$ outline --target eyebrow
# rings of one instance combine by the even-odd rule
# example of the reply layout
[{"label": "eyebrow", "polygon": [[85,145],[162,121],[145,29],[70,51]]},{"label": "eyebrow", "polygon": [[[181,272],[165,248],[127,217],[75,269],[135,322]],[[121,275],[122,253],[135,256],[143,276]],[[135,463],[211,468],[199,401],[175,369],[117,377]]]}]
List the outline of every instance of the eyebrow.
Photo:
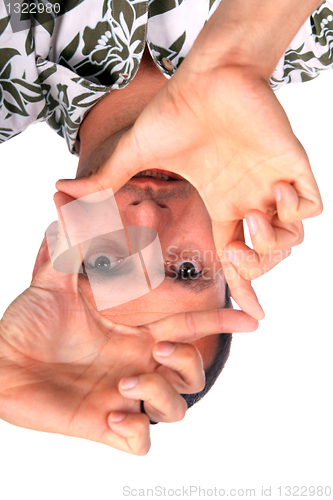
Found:
[{"label": "eyebrow", "polygon": [[188,290],[193,291],[197,293],[201,293],[201,292],[213,287],[215,283],[215,280],[211,278],[207,279],[204,274],[194,279],[189,278],[187,279],[176,278],[172,278],[166,274],[165,275],[167,279],[173,280],[176,284]]}]

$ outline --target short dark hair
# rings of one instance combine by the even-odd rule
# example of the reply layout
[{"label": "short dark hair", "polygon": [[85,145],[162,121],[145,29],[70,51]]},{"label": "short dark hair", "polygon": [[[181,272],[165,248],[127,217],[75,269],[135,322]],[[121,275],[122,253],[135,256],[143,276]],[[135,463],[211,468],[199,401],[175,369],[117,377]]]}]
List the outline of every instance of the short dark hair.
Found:
[{"label": "short dark hair", "polygon": [[[218,343],[214,358],[210,366],[205,372],[206,381],[205,382],[205,386],[200,392],[191,394],[182,394],[182,396],[186,401],[189,408],[203,398],[210,390],[221,373],[229,356],[231,347],[232,337],[232,333],[222,333],[218,335]],[[231,308],[233,307],[230,295],[230,291],[228,285],[226,285],[225,308]]]}]

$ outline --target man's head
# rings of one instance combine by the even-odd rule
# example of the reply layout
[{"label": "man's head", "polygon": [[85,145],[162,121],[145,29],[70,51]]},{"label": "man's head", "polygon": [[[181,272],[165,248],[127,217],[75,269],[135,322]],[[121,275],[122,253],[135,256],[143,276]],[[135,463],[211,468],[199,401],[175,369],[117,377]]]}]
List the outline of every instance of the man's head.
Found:
[{"label": "man's head", "polygon": [[[216,254],[211,225],[211,220],[203,202],[195,188],[184,179],[169,173],[172,178],[168,180],[159,179],[150,171],[150,175],[133,178],[115,194],[116,203],[124,226],[149,226],[156,229],[161,244],[166,275],[162,284],[147,294],[113,308],[102,310],[101,314],[118,323],[133,326],[148,323],[169,315],[184,311],[217,309],[230,306],[227,289],[220,262]],[[165,82],[165,78],[152,66],[148,64],[141,64],[138,74],[129,86],[120,91],[113,91],[96,104],[87,115],[80,129],[80,159],[77,172],[77,178],[93,175],[99,167],[114,151],[121,137],[132,125],[140,113]],[[202,355],[206,373],[210,366],[223,358],[221,369],[228,355],[230,347],[231,335],[222,336],[212,335],[193,342]],[[89,256],[89,266],[95,266],[108,264],[108,248],[96,248]],[[95,307],[94,297],[86,274],[79,274],[79,286],[89,302]],[[204,392],[213,381],[211,376],[210,382],[205,386]]]},{"label": "man's head", "polygon": [[[186,181],[180,179],[168,181],[145,176],[133,179],[115,194],[115,198],[123,226],[149,226],[157,231],[161,246],[166,276],[161,285],[144,295],[115,307],[101,310],[101,314],[115,322],[132,326],[149,323],[171,314],[183,311],[217,309],[225,306],[226,285],[221,265],[216,254],[209,215],[197,191]],[[85,259],[85,271],[79,275],[79,286],[90,303],[96,308],[94,291],[88,277],[87,268],[101,274],[105,280],[104,285],[100,280],[99,295],[103,296],[112,284],[108,277],[112,278],[117,271],[121,273],[125,257],[106,242],[91,245]],[[196,343],[204,350],[207,363],[212,359],[217,339],[213,336]],[[128,282],[128,287],[134,287],[136,283]]]},{"label": "man's head", "polygon": [[[163,283],[149,293],[115,307],[100,311],[102,315],[114,322],[131,326],[146,324],[172,314],[185,311],[217,309],[230,306],[230,300],[221,265],[216,255],[209,215],[197,191],[186,181],[182,179],[165,180],[145,175],[133,179],[115,194],[115,198],[122,225],[126,227],[150,226],[157,231],[161,245],[166,275]],[[101,287],[106,289],[101,293],[107,295],[115,273],[120,270],[125,260],[122,255],[115,255],[115,248],[106,241],[97,239],[97,243],[92,242],[84,259],[83,273],[79,273],[79,287],[90,304],[96,308],[94,289],[88,276],[86,269],[93,269]],[[231,333],[211,336],[192,342],[199,350],[203,358],[207,378],[205,388],[198,394],[184,396],[189,406],[205,395],[213,384],[223,367],[230,351]],[[131,288],[135,287],[135,282],[129,280],[125,285]],[[99,228],[99,217],[96,222]]]}]

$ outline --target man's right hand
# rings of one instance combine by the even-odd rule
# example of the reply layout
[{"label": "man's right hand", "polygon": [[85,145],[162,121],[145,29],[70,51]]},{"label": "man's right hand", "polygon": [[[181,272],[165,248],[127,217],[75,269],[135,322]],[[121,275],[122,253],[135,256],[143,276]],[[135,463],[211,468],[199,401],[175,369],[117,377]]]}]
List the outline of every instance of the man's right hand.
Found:
[{"label": "man's right hand", "polygon": [[[224,251],[247,250],[243,243],[243,218],[249,221],[255,253],[254,257],[247,262],[248,279],[258,276],[275,265],[290,253],[289,249],[302,241],[303,236],[302,219],[320,214],[322,207],[320,194],[305,151],[293,133],[286,115],[267,82],[251,68],[237,67],[212,67],[205,72],[190,52],[177,72],[159,91],[138,118],[133,127],[122,136],[113,155],[91,177],[67,181],[58,181],[57,188],[77,198],[111,187],[115,192],[138,172],[156,168],[180,174],[195,186],[204,201],[211,218],[216,249],[224,257]],[[232,295],[242,309],[258,319],[262,318],[262,310],[256,305],[251,288],[246,279],[245,273],[227,273],[227,268],[232,266],[228,258],[223,258],[225,272]]]}]

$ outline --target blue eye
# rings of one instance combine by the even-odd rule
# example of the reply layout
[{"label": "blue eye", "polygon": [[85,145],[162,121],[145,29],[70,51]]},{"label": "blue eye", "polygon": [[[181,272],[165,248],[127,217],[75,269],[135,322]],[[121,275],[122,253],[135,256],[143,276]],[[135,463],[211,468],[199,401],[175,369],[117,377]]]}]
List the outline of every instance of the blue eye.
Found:
[{"label": "blue eye", "polygon": [[99,254],[89,258],[87,262],[85,259],[85,265],[86,269],[93,269],[103,273],[107,274],[119,267],[125,259],[116,259],[110,255]]}]

